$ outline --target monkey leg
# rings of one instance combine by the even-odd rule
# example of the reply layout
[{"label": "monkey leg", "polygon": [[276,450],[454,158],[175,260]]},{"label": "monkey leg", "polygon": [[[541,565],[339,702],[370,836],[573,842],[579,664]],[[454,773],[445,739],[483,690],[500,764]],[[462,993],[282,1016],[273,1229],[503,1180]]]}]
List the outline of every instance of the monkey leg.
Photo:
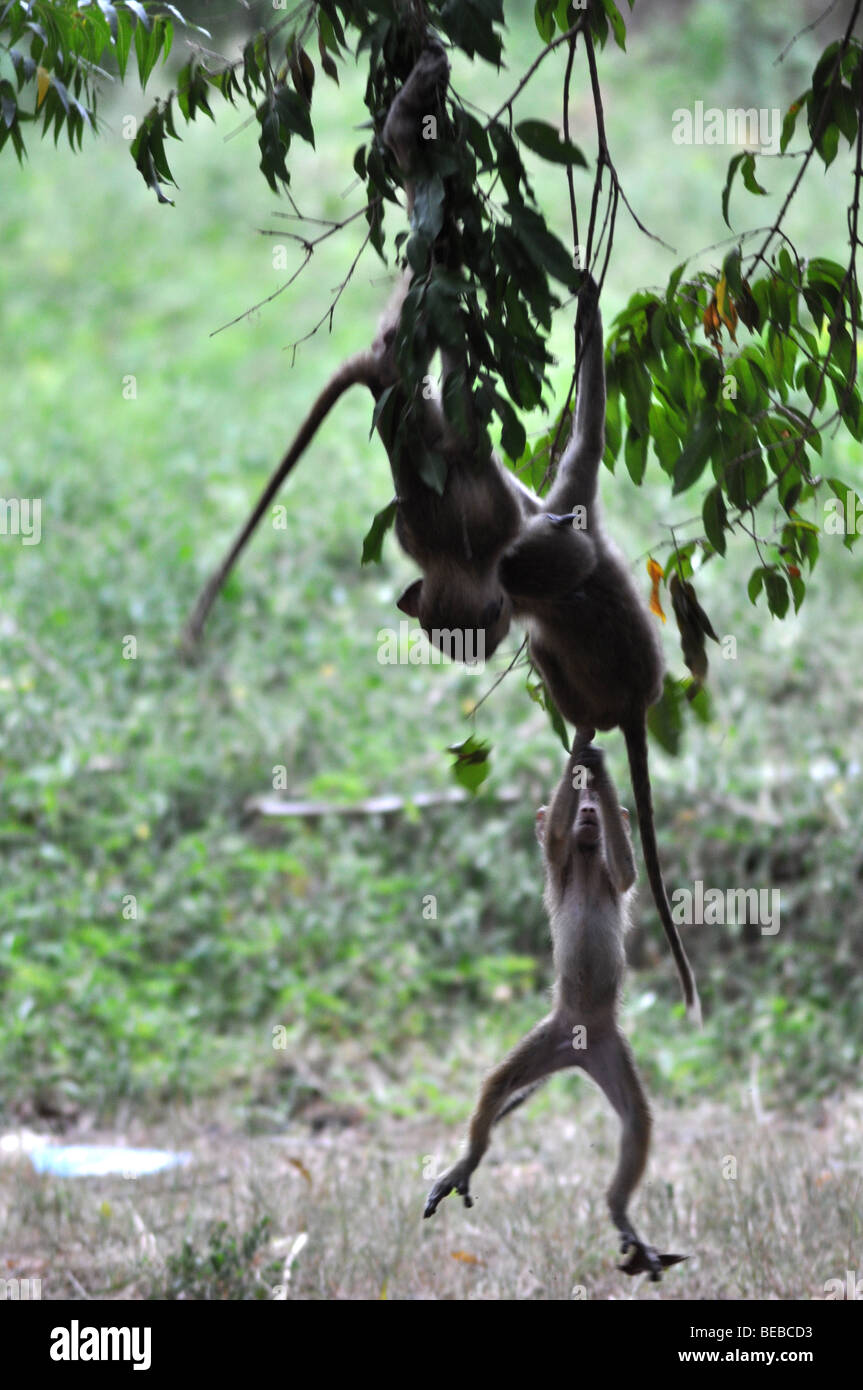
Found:
[{"label": "monkey leg", "polygon": [[470,1178],[487,1149],[493,1124],[526,1098],[539,1082],[552,1072],[576,1064],[571,1045],[571,1035],[553,1015],[542,1021],[520,1041],[500,1065],[491,1072],[484,1082],[477,1105],[470,1120],[466,1152],[455,1164],[435,1181],[426,1200],[424,1217],[432,1217],[440,1202],[453,1191],[462,1196],[466,1207],[474,1205],[469,1189]]},{"label": "monkey leg", "polygon": [[527,1101],[543,1083],[546,1078],[542,1078],[517,1092],[507,1099],[494,1118],[493,1124],[496,1125],[507,1116]]},{"label": "monkey leg", "polygon": [[663,1269],[684,1260],[686,1256],[660,1253],[644,1243],[636,1233],[628,1214],[629,1200],[643,1174],[647,1159],[651,1128],[650,1110],[627,1040],[615,1029],[590,1042],[579,1063],[601,1088],[620,1118],[622,1125],[617,1167],[607,1192],[607,1199],[611,1217],[621,1235],[621,1253],[632,1251],[629,1261],[617,1267],[629,1275],[647,1271],[652,1282],[659,1282]]}]

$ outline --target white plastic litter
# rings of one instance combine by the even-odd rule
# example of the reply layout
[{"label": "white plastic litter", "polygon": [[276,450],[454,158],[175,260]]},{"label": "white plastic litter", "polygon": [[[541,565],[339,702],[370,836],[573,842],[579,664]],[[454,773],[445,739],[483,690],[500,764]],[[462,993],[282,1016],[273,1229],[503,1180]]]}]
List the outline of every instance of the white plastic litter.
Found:
[{"label": "white plastic litter", "polygon": [[7,1156],[27,1155],[37,1173],[65,1177],[81,1177],[118,1175],[131,1178],[143,1176],[190,1164],[194,1157],[189,1153],[150,1149],[101,1145],[65,1145],[53,1143],[49,1137],[35,1134],[31,1131],[22,1131],[16,1134],[7,1134],[0,1137],[0,1155]]}]

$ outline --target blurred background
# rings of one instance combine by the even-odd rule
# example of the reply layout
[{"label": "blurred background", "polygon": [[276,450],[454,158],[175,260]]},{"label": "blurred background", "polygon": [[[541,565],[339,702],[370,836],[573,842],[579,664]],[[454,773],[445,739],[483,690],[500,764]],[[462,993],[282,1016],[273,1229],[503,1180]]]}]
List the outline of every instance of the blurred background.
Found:
[{"label": "blurred background", "polygon": [[[426,1227],[418,1223],[428,1179],[455,1156],[480,1076],[545,1010],[551,962],[533,817],[560,775],[564,753],[517,669],[472,713],[517,648],[515,635],[480,677],[456,668],[378,664],[379,629],[398,626],[394,600],[414,572],[388,535],[381,566],[359,567],[363,535],[393,488],[365,394],[352,393],[334,411],[283,493],[285,529],[264,524],[212,614],[199,664],[182,662],[177,637],[194,599],[318,390],[340,360],[370,343],[395,274],[367,251],[328,325],[291,350],[319,321],[363,240],[360,221],[320,245],[305,273],[251,317],[213,333],[280,288],[302,259],[259,169],[255,129],[221,106],[171,150],[176,206],[159,206],[132,164],[122,122],[151,104],[130,84],[107,99],[102,133],[78,154],[33,139],[23,169],[6,149],[0,169],[0,494],[42,498],[42,542],[0,537],[0,1129],[192,1149],[199,1174],[112,1183],[37,1178],[23,1161],[0,1163],[0,1249],[7,1271],[42,1275],[44,1296],[267,1297],[277,1284],[299,1297],[507,1297],[634,1296],[615,1264],[602,1195],[616,1148],[616,1122],[582,1079],[559,1078],[500,1134],[473,1187],[486,1198],[471,1214],[451,1203]],[[711,652],[711,722],[690,721],[679,758],[651,747],[658,838],[668,885],[780,889],[781,930],[704,925],[684,931],[708,1019],[698,1035],[683,1023],[675,974],[643,875],[624,1021],[658,1116],[651,1175],[635,1210],[655,1244],[700,1255],[643,1297],[808,1297],[859,1259],[861,955],[861,552],[827,536],[801,612],[778,623],[745,595],[753,544],[742,535],[699,576],[699,596],[719,634],[737,638],[737,660]],[[663,286],[676,263],[719,267],[729,243],[720,205],[730,149],[671,144],[672,111],[693,104],[787,109],[849,11],[844,5],[775,60],[821,6],[757,0],[636,5],[625,55],[609,43],[599,62],[611,151],[629,201],[666,250],[620,213],[603,308],[607,328],[636,288]],[[340,218],[362,204],[351,161],[363,141],[362,75],[344,70],[340,88],[318,76],[315,149],[294,142],[291,192],[306,216]],[[701,502],[677,497],[653,458],[639,489],[621,464],[599,480],[609,526],[646,588],[646,559]],[[846,259],[850,161],[844,144],[828,175],[812,166],[788,218],[798,253]],[[529,6],[508,5],[507,72],[455,61],[453,85],[490,114],[540,50]],[[449,746],[474,732],[494,745],[492,773],[474,801],[452,805]],[[758,164],[769,197],[731,196],[734,229],[771,223],[795,170],[787,160]],[[185,5],[228,53],[269,5]],[[524,92],[520,113],[558,122],[563,48]],[[569,242],[565,172],[535,160],[534,189]],[[583,61],[575,62],[571,136],[594,159],[593,109]],[[863,488],[861,446],[826,436],[824,470]],[[332,813],[283,817],[259,813],[281,767],[289,799],[332,804]],[[569,387],[572,306],[556,315],[555,406]],[[622,802],[632,801],[621,738],[603,740]],[[662,632],[670,671],[685,675],[672,618]],[[364,800],[387,793],[404,799],[392,814],[369,813]],[[591,174],[575,171],[579,210],[587,216]],[[287,244],[287,270],[272,268],[276,245]]]}]

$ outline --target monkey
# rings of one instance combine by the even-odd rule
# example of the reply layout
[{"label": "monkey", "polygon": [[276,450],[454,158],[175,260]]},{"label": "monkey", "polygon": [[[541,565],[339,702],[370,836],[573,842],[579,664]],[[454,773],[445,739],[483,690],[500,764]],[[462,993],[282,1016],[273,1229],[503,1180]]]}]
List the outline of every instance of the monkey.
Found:
[{"label": "monkey", "polygon": [[[385,409],[376,412],[378,430],[387,451],[397,492],[396,535],[403,550],[418,564],[424,578],[411,583],[397,601],[402,612],[415,617],[443,650],[454,656],[465,649],[461,634],[472,630],[480,657],[492,654],[510,627],[510,604],[497,579],[496,564],[507,545],[515,538],[525,516],[540,507],[536,498],[492,453],[478,449],[464,353],[435,343],[422,344],[418,376],[425,377],[436,347],[440,347],[443,387],[462,390],[468,431],[460,436],[445,417],[440,394],[414,401],[404,388],[396,359],[401,312],[411,284],[408,272],[396,287],[372,347],[346,360],[321,391],[226,556],[203,589],[183,634],[189,650],[199,641],[212,603],[278,490],[308,446],[325,417],[347,389],[363,384],[379,406],[388,391]],[[382,142],[392,152],[404,181],[409,218],[413,216],[418,189],[433,171],[431,143],[422,139],[426,115],[442,111],[450,68],[443,46],[432,41],[424,49],[391,106],[382,130]],[[429,455],[442,457],[446,469],[442,492],[423,480],[417,460]],[[445,226],[438,240],[446,240],[449,229]],[[410,428],[398,429],[408,417]]]},{"label": "monkey", "polygon": [[628,1044],[616,1019],[625,967],[624,941],[636,872],[626,813],[621,810],[600,749],[586,738],[590,731],[575,739],[568,764],[548,808],[537,811],[537,833],[545,863],[545,901],[551,924],[555,978],[550,1014],[535,1026],[486,1078],[470,1122],[464,1155],[433,1183],[426,1200],[424,1218],[431,1217],[444,1197],[455,1191],[471,1207],[470,1181],[489,1144],[492,1127],[525,1101],[554,1072],[573,1066],[582,1068],[602,1090],[621,1119],[621,1137],[616,1169],[606,1195],[611,1218],[619,1233],[621,1253],[630,1258],[617,1267],[630,1276],[646,1271],[654,1283],[660,1280],[662,1271],[688,1257],[658,1252],[639,1238],[628,1214],[629,1201],[642,1176],[647,1160],[651,1128],[650,1109]]},{"label": "monkey", "polygon": [[604,451],[605,383],[602,326],[596,283],[589,278],[579,299],[575,334],[580,343],[580,367],[571,434],[543,512],[527,519],[499,562],[499,579],[511,602],[513,617],[527,627],[530,659],[542,677],[562,717],[580,732],[620,728],[624,735],[649,885],[681,979],[688,1016],[700,1024],[700,1005],[692,971],[671,914],[658,857],[649,773],[646,725],[647,710],[662,695],[664,666],[657,629],[619,551],[604,531],[597,494],[597,471]]}]

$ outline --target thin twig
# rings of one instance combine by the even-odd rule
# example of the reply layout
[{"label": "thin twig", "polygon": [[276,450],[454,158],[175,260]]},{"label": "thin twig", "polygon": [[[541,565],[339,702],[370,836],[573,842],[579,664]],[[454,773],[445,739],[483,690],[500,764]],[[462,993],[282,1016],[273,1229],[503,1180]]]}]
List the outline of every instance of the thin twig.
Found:
[{"label": "thin twig", "polygon": [[499,120],[504,111],[509,109],[511,114],[512,104],[547,56],[563,43],[568,41],[587,28],[587,15],[585,14],[573,27],[558,36],[545,47],[527,70],[512,93],[495,114],[487,122],[486,129]]}]

